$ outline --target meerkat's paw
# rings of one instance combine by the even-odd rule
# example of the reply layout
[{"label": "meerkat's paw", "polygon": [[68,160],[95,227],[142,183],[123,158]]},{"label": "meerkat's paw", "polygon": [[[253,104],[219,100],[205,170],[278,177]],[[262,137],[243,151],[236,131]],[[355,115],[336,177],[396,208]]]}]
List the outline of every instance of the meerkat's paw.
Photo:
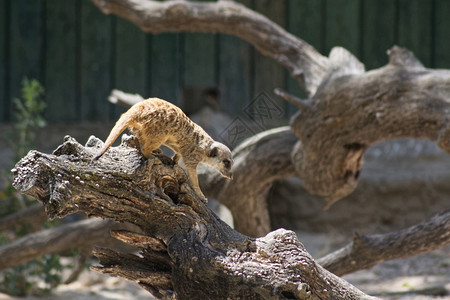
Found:
[{"label": "meerkat's paw", "polygon": [[196,192],[197,196],[205,203],[209,202],[208,201],[206,197],[204,195],[199,188],[194,190],[196,190]]},{"label": "meerkat's paw", "polygon": [[208,200],[204,195],[200,196],[199,194],[199,196],[204,203],[208,203]]},{"label": "meerkat's paw", "polygon": [[151,152],[154,154],[163,154],[163,151],[159,148],[155,149]]}]

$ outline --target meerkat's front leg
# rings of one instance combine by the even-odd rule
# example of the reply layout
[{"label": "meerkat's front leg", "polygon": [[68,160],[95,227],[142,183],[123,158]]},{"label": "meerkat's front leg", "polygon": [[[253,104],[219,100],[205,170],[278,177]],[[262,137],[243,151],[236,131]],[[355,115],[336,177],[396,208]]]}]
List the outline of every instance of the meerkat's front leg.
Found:
[{"label": "meerkat's front leg", "polygon": [[207,199],[202,192],[199,186],[197,172],[197,164],[194,165],[192,164],[185,163],[186,170],[188,174],[188,176],[193,188],[196,193],[202,200],[206,202],[208,200]]}]

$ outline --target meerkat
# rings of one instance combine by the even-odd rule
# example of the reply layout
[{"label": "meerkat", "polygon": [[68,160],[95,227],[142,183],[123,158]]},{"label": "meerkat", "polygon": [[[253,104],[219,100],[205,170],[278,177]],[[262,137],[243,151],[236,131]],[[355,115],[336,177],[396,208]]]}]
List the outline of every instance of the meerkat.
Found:
[{"label": "meerkat", "polygon": [[199,187],[197,173],[197,167],[200,162],[211,166],[217,170],[221,175],[232,180],[232,169],[233,161],[231,152],[228,147],[221,143],[213,140],[203,129],[188,118],[180,108],[164,100],[157,98],[150,98],[134,105],[127,111],[123,113],[112,129],[103,146],[94,157],[93,160],[99,159],[109,148],[124,130],[128,127],[132,134],[136,136],[140,144],[142,154],[147,158],[152,157],[152,152],[157,151],[162,144],[173,150],[175,163],[181,158],[184,165],[189,179],[197,195],[206,201],[206,199]]}]

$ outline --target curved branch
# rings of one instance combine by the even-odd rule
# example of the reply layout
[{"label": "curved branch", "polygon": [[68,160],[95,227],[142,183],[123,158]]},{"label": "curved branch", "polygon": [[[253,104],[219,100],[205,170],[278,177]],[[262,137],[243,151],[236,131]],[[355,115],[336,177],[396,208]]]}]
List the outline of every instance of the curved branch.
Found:
[{"label": "curved branch", "polygon": [[450,244],[450,210],[435,216],[422,223],[403,230],[386,234],[363,236],[355,233],[353,242],[339,250],[329,254],[322,258],[318,259],[318,263],[330,271],[339,276],[351,273],[362,269],[369,268],[381,262],[389,260],[407,257],[424,253],[438,249]]},{"label": "curved branch", "polygon": [[0,247],[0,269],[4,269],[19,265],[48,253],[57,253],[72,248],[82,247],[83,248],[91,248],[95,245],[110,245],[113,240],[109,235],[109,231],[113,228],[113,222],[104,220],[95,220],[91,219],[72,223],[30,234],[16,240]]},{"label": "curved branch", "polygon": [[151,33],[174,32],[201,32],[222,33],[236,36],[250,43],[261,53],[274,59],[289,70],[291,74],[311,96],[321,82],[327,68],[328,59],[320,54],[311,46],[302,40],[288,33],[281,27],[265,17],[233,1],[204,2],[184,1],[178,0],[161,2],[157,1],[131,0],[91,0],[106,14],[114,14],[132,22],[145,32]]},{"label": "curved branch", "polygon": [[113,103],[114,104],[118,104],[126,108],[128,108],[139,102],[144,100],[145,99],[141,96],[137,94],[133,94],[125,93],[119,90],[115,89],[113,90],[112,90],[110,95],[108,98],[109,102]]},{"label": "curved branch", "polygon": [[6,216],[0,219],[0,231],[3,231],[11,229],[21,224],[26,223],[39,224],[40,227],[45,221],[46,219],[44,208],[41,203],[36,203],[19,211]]},{"label": "curved branch", "polygon": [[202,189],[208,197],[214,198],[229,208],[233,215],[236,229],[244,234],[255,237],[267,234],[270,230],[270,222],[266,200],[267,193],[275,180],[286,177],[295,176],[295,170],[291,161],[290,154],[297,140],[288,126],[262,132],[246,140],[237,147],[233,152],[234,165],[233,170],[234,177],[233,181],[226,181],[216,172],[210,171],[200,175],[200,180]]},{"label": "curved branch", "polygon": [[[311,193],[328,197],[327,206],[347,195],[355,189],[363,163],[363,154],[369,146],[381,141],[397,138],[425,138],[437,141],[441,148],[450,153],[450,71],[426,69],[415,59],[413,54],[405,49],[395,47],[390,50],[390,62],[387,66],[373,71],[365,72],[350,58],[348,64],[332,70],[312,98],[313,104],[297,113],[291,120],[291,128],[299,141],[291,155],[298,175],[302,180],[303,186]],[[343,62],[342,58],[336,60]],[[330,59],[334,59],[331,54]]]}]

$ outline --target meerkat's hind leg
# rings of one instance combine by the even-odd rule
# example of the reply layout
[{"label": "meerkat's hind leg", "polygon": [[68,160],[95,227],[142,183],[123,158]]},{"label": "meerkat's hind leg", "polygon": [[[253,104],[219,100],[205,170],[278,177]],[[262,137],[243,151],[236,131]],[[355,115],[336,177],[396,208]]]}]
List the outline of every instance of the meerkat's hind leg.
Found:
[{"label": "meerkat's hind leg", "polygon": [[153,143],[148,143],[141,146],[141,151],[143,155],[147,158],[149,158],[154,157],[153,153],[158,154],[162,154],[162,150],[160,149],[160,145]]}]

